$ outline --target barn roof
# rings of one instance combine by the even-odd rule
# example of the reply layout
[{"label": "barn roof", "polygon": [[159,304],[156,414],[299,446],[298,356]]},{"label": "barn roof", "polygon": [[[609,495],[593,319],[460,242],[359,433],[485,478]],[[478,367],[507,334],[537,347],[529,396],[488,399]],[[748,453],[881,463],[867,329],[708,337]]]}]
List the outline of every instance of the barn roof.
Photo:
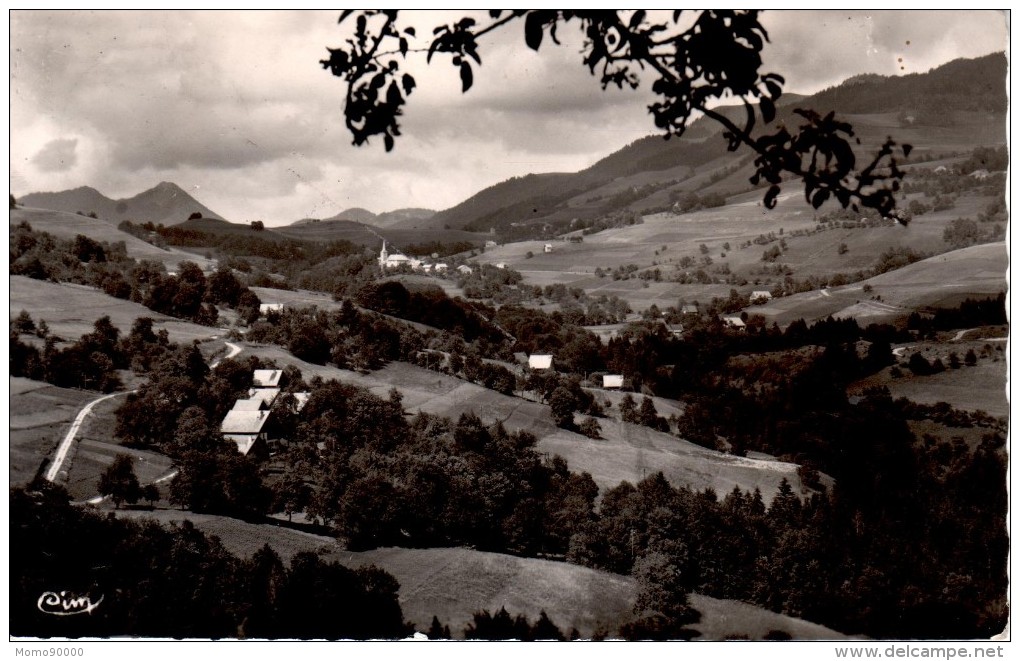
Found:
[{"label": "barn roof", "polygon": [[272,370],[256,369],[253,375],[253,383],[256,388],[274,388],[278,386],[282,375],[282,370]]},{"label": "barn roof", "polygon": [[603,376],[603,388],[622,388],[623,384],[623,375],[607,375],[609,374]]},{"label": "barn roof", "polygon": [[248,455],[258,440],[257,435],[253,434],[224,434],[224,439],[235,442],[238,450],[242,455]]},{"label": "barn roof", "polygon": [[242,434],[244,435],[261,433],[262,429],[270,417],[270,412],[265,410],[255,411],[232,410],[227,413],[221,424],[221,433],[226,434]]},{"label": "barn roof", "polygon": [[232,408],[235,411],[256,411],[263,410],[266,405],[263,399],[256,397],[257,398],[243,399],[238,399]]},{"label": "barn roof", "polygon": [[552,365],[553,356],[544,354],[534,354],[529,356],[529,367],[533,369],[550,369]]}]

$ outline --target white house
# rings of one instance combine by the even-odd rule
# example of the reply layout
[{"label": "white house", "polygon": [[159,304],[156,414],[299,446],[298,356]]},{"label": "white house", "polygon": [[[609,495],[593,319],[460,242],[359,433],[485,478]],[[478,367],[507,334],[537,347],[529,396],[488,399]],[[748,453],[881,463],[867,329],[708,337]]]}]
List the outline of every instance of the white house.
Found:
[{"label": "white house", "polygon": [[504,262],[499,262],[495,264],[495,267],[499,269],[505,269],[508,265]]},{"label": "white house", "polygon": [[249,401],[254,400],[260,402],[263,409],[269,409],[277,398],[280,392],[280,388],[251,388],[249,391],[249,399],[240,401]]},{"label": "white house", "polygon": [[769,291],[765,290],[755,290],[750,294],[749,301],[752,303],[766,303],[772,299],[772,295]]},{"label": "white house", "polygon": [[487,240],[484,245],[486,249],[490,248],[494,248],[498,246],[497,242],[492,240]]},{"label": "white house", "polygon": [[227,413],[221,425],[221,429],[224,439],[235,443],[239,452],[246,456],[250,454],[260,445],[264,449],[268,439],[266,425],[270,417],[270,412],[261,410],[254,411],[232,410]]},{"label": "white house", "polygon": [[746,323],[738,316],[727,316],[723,318],[723,322],[728,326],[732,328],[736,328],[742,330],[746,328]]},{"label": "white house", "polygon": [[456,270],[462,274],[466,275],[470,274],[474,271],[470,266],[464,265],[459,265]]},{"label": "white house", "polygon": [[434,267],[436,272],[445,272],[449,269],[448,264],[444,263],[437,263]]},{"label": "white house", "polygon": [[681,309],[681,314],[685,315],[690,314],[698,315],[699,313],[697,306],[689,304],[684,304]]},{"label": "white house", "polygon": [[282,370],[262,369],[258,369],[253,371],[253,386],[256,388],[278,388],[282,375]]},{"label": "white house", "polygon": [[279,313],[284,310],[284,303],[261,303],[259,307],[260,315],[264,316],[271,312]]},{"label": "white house", "polygon": [[608,374],[603,376],[603,388],[608,389],[614,388],[618,389],[623,387],[623,375],[616,374],[614,375]]},{"label": "white house", "polygon": [[529,368],[537,370],[546,370],[552,368],[553,355],[534,354],[529,356],[528,362],[529,364]]},{"label": "white house", "polygon": [[546,243],[544,246],[544,252],[547,253],[551,253],[555,250],[554,249],[553,245],[550,243]]}]

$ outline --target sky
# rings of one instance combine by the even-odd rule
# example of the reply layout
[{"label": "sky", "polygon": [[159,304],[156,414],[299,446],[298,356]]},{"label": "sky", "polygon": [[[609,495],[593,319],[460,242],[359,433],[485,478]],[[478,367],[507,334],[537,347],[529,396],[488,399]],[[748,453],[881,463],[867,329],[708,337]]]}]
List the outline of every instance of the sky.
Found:
[{"label": "sky", "polygon": [[[498,182],[532,172],[576,172],[656,129],[646,108],[651,99],[649,76],[638,90],[605,90],[580,62],[580,37],[563,37],[558,47],[546,40],[538,53],[525,47],[522,24],[513,24],[483,37],[472,89],[462,95],[457,70],[444,60],[425,66],[423,56],[411,56],[403,66],[419,83],[401,117],[402,135],[390,154],[379,140],[354,148],[341,113],[345,85],[318,64],[348,34],[335,11],[16,11],[10,13],[10,182],[13,195],[91,186],[112,198],[131,197],[163,181],[173,181],[229,221],[281,225],[306,217],[326,218],[353,206],[379,213],[409,206],[443,210]],[[1008,17],[999,11],[766,11],[761,19],[771,38],[763,53],[764,70],[783,74],[788,92],[812,93],[863,72],[893,75],[924,72],[950,60],[1008,50]],[[417,27],[416,47],[426,46],[433,27],[453,21],[453,12],[401,12],[401,22]]]}]

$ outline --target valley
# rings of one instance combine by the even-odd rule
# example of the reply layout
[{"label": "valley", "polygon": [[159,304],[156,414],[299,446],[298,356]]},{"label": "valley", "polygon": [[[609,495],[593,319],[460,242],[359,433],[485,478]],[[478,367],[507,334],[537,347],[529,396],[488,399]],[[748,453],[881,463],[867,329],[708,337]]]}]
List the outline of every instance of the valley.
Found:
[{"label": "valley", "polygon": [[[394,638],[429,632],[434,617],[454,640],[472,636],[497,612],[531,632],[544,612],[564,636],[594,639],[798,640],[988,638],[1007,622],[1006,440],[1009,428],[1005,141],[1001,90],[980,85],[999,76],[1004,57],[993,55],[903,77],[854,80],[778,106],[777,122],[795,121],[793,104],[840,103],[866,151],[893,134],[914,148],[903,152],[904,183],[895,200],[908,219],[806,201],[797,181],[787,181],[770,210],[745,153],[730,154],[716,128],[699,119],[677,140],[646,137],[576,173],[529,174],[489,187],[449,209],[405,208],[379,214],[356,206],[321,219],[230,222],[169,181],[129,198],[112,199],[89,187],[10,198],[10,478],[17,530],[26,540],[11,563],[44,556],[18,588],[31,597],[56,558],[95,580],[147,605],[136,619],[119,610],[67,635],[118,635],[119,616],[140,636],[172,617],[130,590],[162,564],[203,578],[188,598],[217,613],[208,623],[181,615],[185,637],[369,637]],[[929,90],[949,79],[974,95],[973,104],[947,97],[943,112],[915,109],[904,90]],[[95,551],[50,550],[51,519],[95,540]],[[81,409],[104,394],[62,457],[56,449]],[[344,605],[343,623],[301,608],[318,600]],[[50,631],[25,615],[22,632]],[[188,583],[167,578],[168,594]]]}]

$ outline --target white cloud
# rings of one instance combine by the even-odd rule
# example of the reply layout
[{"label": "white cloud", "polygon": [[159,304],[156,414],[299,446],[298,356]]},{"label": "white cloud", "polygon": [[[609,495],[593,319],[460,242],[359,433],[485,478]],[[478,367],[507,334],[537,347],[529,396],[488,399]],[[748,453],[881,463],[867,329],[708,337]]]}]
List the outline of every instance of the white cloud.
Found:
[{"label": "white cloud", "polygon": [[[561,30],[562,47],[545,40],[538,54],[524,46],[522,24],[488,35],[481,44],[483,64],[475,67],[475,87],[462,95],[456,69],[443,60],[430,66],[407,62],[418,83],[402,119],[404,134],[393,153],[384,153],[380,140],[355,149],[342,121],[343,84],[317,64],[343,38],[345,26],[336,26],[337,12],[82,11],[53,13],[21,10],[11,15],[11,178],[27,192],[91,185],[114,197],[133,195],[163,180],[175,181],[217,212],[238,222],[260,217],[273,224],[306,216],[327,216],[352,205],[379,212],[405,206],[446,208],[499,181],[531,172],[579,170],[644,135],[653,133],[647,89],[604,92],[580,61],[578,37]],[[786,75],[788,91],[814,91],[863,71],[887,74],[922,71],[955,57],[979,55],[1006,47],[1004,20],[997,12],[928,13],[868,12],[766,12],[763,19],[773,40],[766,50],[766,67]],[[416,12],[404,16],[418,28],[417,46],[427,43],[433,25],[451,21],[456,13]]]}]

